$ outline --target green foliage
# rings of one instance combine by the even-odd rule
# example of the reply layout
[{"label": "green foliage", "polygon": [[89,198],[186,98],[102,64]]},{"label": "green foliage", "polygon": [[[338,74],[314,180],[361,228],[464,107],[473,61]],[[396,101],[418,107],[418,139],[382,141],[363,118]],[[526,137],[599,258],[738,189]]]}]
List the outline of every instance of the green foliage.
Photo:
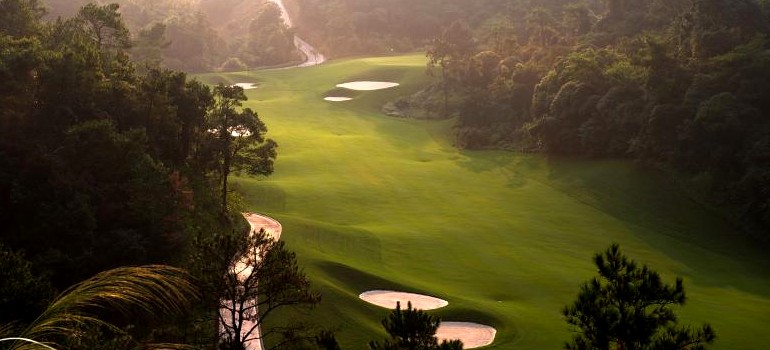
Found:
[{"label": "green foliage", "polygon": [[[211,89],[202,83],[188,80],[186,74],[146,66],[140,76],[126,55],[129,33],[117,5],[91,5],[83,7],[74,19],[59,19],[48,24],[34,23],[40,29],[18,38],[1,34],[0,73],[0,100],[4,104],[0,116],[0,195],[0,242],[12,251],[25,251],[30,271],[42,271],[54,287],[62,289],[97,272],[123,265],[131,266],[155,263],[183,265],[195,241],[233,230],[242,219],[220,211],[216,173],[222,160],[208,118],[215,102]],[[215,343],[213,316],[217,300],[207,309],[195,308],[193,313],[174,320],[191,327],[183,329],[159,324],[166,320],[149,320],[130,314],[123,320],[113,311],[91,305],[75,308],[95,313],[80,320],[69,316],[70,306],[56,306],[53,317],[64,317],[40,328],[44,338],[49,336],[69,348],[129,348],[137,346],[127,333],[142,341],[154,338],[174,342],[182,339],[198,345]],[[16,287],[28,288],[27,303],[15,302],[6,314],[23,324],[33,320],[18,316],[17,307],[33,308],[48,298],[39,288],[45,281],[25,272],[26,266],[14,258],[8,262],[8,300],[18,300]],[[272,163],[260,159],[275,157],[274,147],[254,147],[252,159],[241,155],[235,161],[256,173],[272,171]],[[236,125],[246,125],[262,132],[266,130],[253,113],[230,110],[235,115],[243,115]],[[147,45],[164,45],[163,27],[159,26],[143,35]],[[66,328],[79,338],[61,339],[51,331]],[[89,321],[100,317],[120,323],[113,325]],[[152,286],[143,286],[148,298],[157,296]],[[257,133],[249,138],[271,145]],[[213,273],[220,279],[227,266],[221,267]],[[129,295],[132,300],[144,302],[139,296]],[[204,318],[209,322],[192,322]]]},{"label": "green foliage", "polygon": [[[0,317],[0,324],[7,324],[13,322],[27,323],[34,319],[34,315],[42,311],[46,301],[53,296],[53,291],[49,280],[33,273],[31,263],[20,253],[9,250],[0,243],[0,278],[3,282],[0,286],[0,309],[2,313]],[[4,332],[0,331],[0,336]]]},{"label": "green foliage", "polygon": [[444,29],[440,37],[432,41],[427,51],[429,74],[436,66],[440,67],[441,73],[443,96],[444,100],[443,117],[445,118],[449,117],[448,104],[449,94],[460,82],[459,76],[463,73],[467,61],[474,49],[475,43],[469,28],[466,23],[459,21],[455,21],[451,25]]},{"label": "green foliage", "polygon": [[[233,57],[245,63],[246,67],[257,67],[299,60],[293,44],[293,36],[282,23],[276,21],[281,19],[274,12],[264,10],[275,6],[268,2],[262,6],[242,1],[230,0],[179,1],[171,0],[154,1],[150,4],[143,0],[116,0],[111,2],[118,6],[121,17],[128,29],[137,34],[129,51],[136,62],[145,62],[153,67],[162,67],[190,72],[209,71],[230,68],[225,63]],[[76,14],[78,8],[92,6],[85,0],[43,0],[50,10],[49,18],[68,17]]]},{"label": "green foliage", "polygon": [[333,333],[329,331],[322,331],[315,339],[316,343],[320,349],[325,350],[342,350],[339,345]]},{"label": "green foliage", "polygon": [[[151,315],[156,317],[163,314],[183,312],[196,298],[197,291],[184,270],[167,266],[149,265],[147,266],[118,268],[100,273],[65,290],[32,322],[18,333],[18,337],[36,340],[59,349],[63,343],[71,344],[81,337],[88,337],[91,333],[81,333],[77,330],[92,327],[100,327],[120,334],[124,334],[120,327],[102,317],[105,311],[113,312],[124,316]],[[10,350],[37,348],[33,343],[18,341],[10,345]]]},{"label": "green foliage", "polygon": [[290,0],[285,1],[297,25],[299,33],[310,42],[314,43],[320,51],[331,57],[340,57],[365,54],[391,54],[395,52],[407,52],[421,49],[435,37],[441,35],[441,29],[458,20],[469,22],[474,28],[488,18],[500,13],[502,8],[513,7],[519,4],[523,5],[524,1],[488,0],[472,3],[460,0],[434,0],[420,1],[398,0],[387,1],[303,0]]},{"label": "green foliage", "polygon": [[[711,180],[700,200],[717,204],[739,224],[754,231],[757,224],[766,226],[763,200],[758,200],[744,186],[757,183],[752,180],[742,181],[751,168],[758,175],[766,164],[757,158],[746,159],[747,152],[768,133],[766,123],[760,116],[770,111],[766,86],[768,82],[768,32],[766,6],[751,0],[663,1],[651,0],[631,2],[616,0],[584,4],[557,0],[538,7],[526,6],[487,16],[471,33],[480,39],[481,47],[467,54],[451,56],[445,33],[437,35],[428,50],[429,68],[441,66],[443,80],[424,92],[436,100],[440,87],[444,97],[443,115],[457,114],[455,146],[462,148],[482,149],[491,147],[562,154],[633,158]],[[449,111],[449,90],[454,101],[461,101],[453,112]],[[422,108],[432,108],[435,113],[443,110],[426,103]],[[754,188],[754,192],[765,192],[764,188]],[[598,19],[591,14],[604,13]],[[757,234],[767,238],[760,228]]]},{"label": "green foliage", "polygon": [[226,213],[228,191],[227,187],[229,174],[234,170],[238,171],[244,169],[251,175],[270,175],[273,171],[273,162],[277,155],[277,143],[270,139],[265,139],[264,135],[268,129],[251,108],[244,108],[241,112],[237,110],[247,98],[242,88],[237,86],[227,86],[220,84],[214,88],[214,103],[207,118],[210,133],[216,136],[212,141],[213,147],[219,155],[218,169],[220,177],[221,189],[222,211]]},{"label": "green foliage", "polygon": [[266,2],[261,7],[255,18],[249,23],[248,30],[248,36],[241,50],[241,54],[247,67],[253,67],[274,65],[298,59],[294,45],[294,35],[283,21],[280,9],[277,5],[271,2]]},{"label": "green foliage", "polygon": [[45,15],[45,10],[38,0],[2,0],[0,3],[0,35],[7,35],[15,38],[36,35],[40,29],[40,19]]},{"label": "green foliage", "polygon": [[685,296],[682,278],[678,278],[673,286],[665,284],[658,273],[645,266],[640,267],[621,252],[619,245],[614,244],[603,253],[595,255],[594,261],[600,276],[581,286],[577,300],[562,311],[568,323],[576,328],[579,333],[565,348],[572,349],[704,349],[715,340],[716,336],[711,326],[707,324],[695,330],[677,326],[677,318],[670,305],[684,305]]},{"label": "green foliage", "polygon": [[133,61],[139,64],[144,64],[149,67],[156,68],[160,68],[163,60],[163,50],[167,48],[171,43],[166,37],[167,25],[162,23],[155,23],[149,27],[140,30],[133,44],[133,48],[130,53]]},{"label": "green foliage", "polygon": [[[309,308],[320,302],[321,294],[311,289],[309,279],[298,267],[295,254],[285,248],[285,243],[274,239],[263,230],[251,233],[245,240],[234,241],[226,239],[219,241],[227,244],[218,246],[222,251],[215,251],[213,256],[202,257],[204,266],[208,261],[218,262],[228,261],[228,273],[212,285],[219,299],[216,309],[220,310],[218,319],[221,325],[220,342],[220,349],[242,349],[248,342],[262,340],[265,336],[282,338],[279,343],[292,343],[303,339],[299,334],[307,332],[308,326],[295,321],[277,326],[265,327],[265,320],[272,320],[273,314],[287,308]],[[258,326],[262,328],[262,334],[257,333]]]},{"label": "green foliage", "polygon": [[382,322],[383,327],[390,336],[392,340],[386,340],[382,343],[370,342],[369,347],[373,350],[435,350],[443,349],[450,350],[462,350],[462,343],[458,340],[448,341],[444,340],[439,345],[435,334],[441,322],[439,318],[432,316],[421,310],[413,309],[410,301],[405,309],[402,311],[400,303],[398,301],[396,307]]}]

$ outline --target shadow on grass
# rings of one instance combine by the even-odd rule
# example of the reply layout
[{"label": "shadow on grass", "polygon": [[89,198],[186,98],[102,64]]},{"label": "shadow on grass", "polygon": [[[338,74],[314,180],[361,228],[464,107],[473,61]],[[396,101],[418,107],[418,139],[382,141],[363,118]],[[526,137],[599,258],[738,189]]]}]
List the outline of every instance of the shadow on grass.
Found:
[{"label": "shadow on grass", "polygon": [[336,87],[326,91],[321,95],[324,97],[345,97],[354,98],[362,94],[360,91],[353,90],[341,88],[336,88]]},{"label": "shadow on grass", "polygon": [[644,169],[624,161],[597,161],[554,158],[548,161],[549,170],[547,182],[552,186],[582,203],[593,207],[623,222],[641,240],[685,266],[694,284],[719,287],[731,287],[757,295],[770,296],[770,258],[766,253],[769,247],[737,229],[718,213],[691,200],[679,188],[667,181],[665,175],[651,169]]},{"label": "shadow on grass", "polygon": [[[450,322],[468,322],[477,323],[490,326],[497,328],[507,324],[504,321],[488,313],[486,313],[476,309],[464,308],[448,308],[445,310],[437,310],[436,314],[444,321]],[[509,323],[507,326],[511,326]]]},{"label": "shadow on grass", "polygon": [[257,178],[241,176],[233,178],[230,186],[232,190],[240,194],[243,198],[248,208],[255,211],[273,212],[286,210],[286,193],[283,189],[276,185],[268,182],[260,182],[257,186],[249,182],[253,181],[257,181]]},{"label": "shadow on grass", "polygon": [[397,65],[390,67],[373,67],[363,72],[348,76],[343,79],[345,81],[341,81],[338,83],[344,83],[356,81],[377,81],[398,82],[404,79],[404,78],[408,73],[402,66]]},{"label": "shadow on grass", "polygon": [[341,284],[360,293],[371,290],[391,290],[415,293],[425,293],[424,291],[416,290],[412,288],[391,280],[385,279],[379,276],[365,272],[337,262],[326,261],[318,264],[318,267],[323,271],[331,278],[337,281]]},{"label": "shadow on grass", "polygon": [[377,263],[382,263],[380,240],[371,232],[346,226],[338,226],[305,219],[290,217],[281,217],[285,232],[291,232],[291,236],[286,236],[286,241],[300,240],[303,247],[308,247],[316,252],[341,258],[350,258]]},{"label": "shadow on grass", "polygon": [[515,152],[495,151],[463,151],[456,161],[459,166],[474,173],[497,172],[506,178],[508,186],[512,188],[518,188],[526,185],[529,180],[525,174],[530,173],[541,167],[541,160],[539,157]]},{"label": "shadow on grass", "polygon": [[204,83],[212,85],[216,85],[220,84],[229,85],[237,83],[258,83],[262,81],[254,75],[248,72],[224,72],[222,73],[209,73],[200,75],[196,79]]}]

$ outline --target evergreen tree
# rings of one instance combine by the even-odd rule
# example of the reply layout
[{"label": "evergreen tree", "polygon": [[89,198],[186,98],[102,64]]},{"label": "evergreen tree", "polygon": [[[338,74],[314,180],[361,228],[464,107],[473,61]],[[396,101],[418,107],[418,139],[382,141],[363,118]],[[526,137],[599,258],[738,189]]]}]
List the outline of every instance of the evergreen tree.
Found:
[{"label": "evergreen tree", "polygon": [[396,307],[381,323],[390,336],[392,340],[386,340],[382,343],[374,342],[370,342],[369,347],[373,350],[462,350],[462,342],[458,340],[449,341],[445,340],[439,344],[435,334],[441,322],[440,318],[432,316],[421,310],[413,309],[410,301],[406,309],[402,310],[399,301]]},{"label": "evergreen tree", "polygon": [[220,155],[219,159],[219,169],[221,184],[221,206],[223,213],[226,212],[228,186],[227,181],[231,171],[245,169],[250,175],[270,175],[273,171],[273,162],[277,155],[276,150],[277,144],[274,140],[264,138],[267,128],[254,111],[249,108],[244,108],[241,112],[237,110],[247,98],[242,88],[237,86],[226,86],[221,84],[214,88],[215,101],[209,115],[210,130],[216,135],[215,147]]},{"label": "evergreen tree", "polygon": [[566,349],[585,350],[589,349],[616,350],[635,350],[704,349],[715,340],[715,332],[708,323],[696,329],[677,326],[677,316],[669,305],[683,305],[686,299],[682,279],[678,278],[673,286],[665,284],[658,273],[645,266],[641,267],[621,253],[619,245],[614,244],[603,253],[595,255],[594,260],[599,272],[599,277],[595,278],[581,287],[577,300],[562,311],[568,322],[580,332],[566,345]]}]

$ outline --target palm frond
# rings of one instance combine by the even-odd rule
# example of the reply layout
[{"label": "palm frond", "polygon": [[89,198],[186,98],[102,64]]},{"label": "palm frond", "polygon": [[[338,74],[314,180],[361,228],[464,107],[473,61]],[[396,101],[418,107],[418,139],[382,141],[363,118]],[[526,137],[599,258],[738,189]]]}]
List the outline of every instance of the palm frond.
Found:
[{"label": "palm frond", "polygon": [[[190,277],[184,270],[164,265],[149,265],[137,267],[123,267],[102,272],[65,290],[36,320],[31,323],[21,336],[33,339],[49,339],[53,337],[71,335],[72,330],[84,326],[92,325],[104,327],[120,333],[120,329],[116,326],[100,319],[93,313],[98,310],[111,310],[126,315],[134,315],[139,311],[151,314],[170,314],[183,311],[197,296],[196,288],[192,285]],[[12,346],[11,350],[21,349]]]},{"label": "palm frond", "polygon": [[15,323],[8,323],[4,324],[0,324],[0,338],[3,338],[10,337],[15,334],[16,327]]},{"label": "palm frond", "polygon": [[58,350],[45,343],[42,343],[31,339],[19,337],[11,337],[9,338],[4,338],[0,339],[0,342],[7,341],[13,341],[17,343],[21,342],[22,345],[18,346],[19,349],[34,349],[38,350],[42,348],[53,350]]}]

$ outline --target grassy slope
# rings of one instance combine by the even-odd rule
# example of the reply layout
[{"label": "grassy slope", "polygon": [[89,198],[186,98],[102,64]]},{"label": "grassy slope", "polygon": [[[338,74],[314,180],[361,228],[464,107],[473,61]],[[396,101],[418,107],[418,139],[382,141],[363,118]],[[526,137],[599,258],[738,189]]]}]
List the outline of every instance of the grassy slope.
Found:
[{"label": "grassy slope", "polygon": [[[764,349],[770,341],[770,260],[763,249],[748,242],[720,219],[691,202],[652,173],[618,161],[562,160],[499,152],[465,152],[451,148],[449,122],[403,121],[382,116],[378,107],[388,100],[418,88],[426,79],[421,55],[336,61],[319,67],[249,73],[199,76],[204,82],[260,82],[260,89],[248,91],[248,105],[258,111],[280,146],[275,175],[267,179],[239,178],[233,180],[253,210],[273,215],[284,224],[285,238],[325,299],[311,315],[316,322],[336,329],[344,349],[362,349],[367,341],[384,337],[379,321],[388,312],[357,300],[357,294],[369,289],[391,288],[430,294],[449,300],[449,307],[434,312],[447,320],[483,322],[499,328],[493,349],[535,349],[558,348],[571,336],[559,310],[574,299],[579,285],[594,274],[590,256],[618,241],[632,258],[650,265],[672,283],[676,275],[683,276],[690,300],[679,312],[686,323],[712,322],[719,335],[716,349]],[[403,86],[389,90],[351,94],[356,100],[331,104],[321,100],[338,83],[358,79],[399,81]]]}]

